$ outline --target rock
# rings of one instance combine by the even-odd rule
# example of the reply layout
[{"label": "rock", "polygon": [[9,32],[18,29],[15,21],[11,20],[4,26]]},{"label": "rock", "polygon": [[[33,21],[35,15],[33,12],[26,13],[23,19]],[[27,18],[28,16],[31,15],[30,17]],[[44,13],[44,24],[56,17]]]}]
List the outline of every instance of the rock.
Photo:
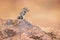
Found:
[{"label": "rock", "polygon": [[[17,20],[13,20],[13,22],[12,26],[8,25],[10,26],[5,25],[6,23],[2,25],[4,25],[3,28],[1,24],[1,28],[2,28],[0,31],[3,33],[0,33],[1,35],[0,36],[1,36],[0,40],[2,38],[2,40],[52,40],[51,35],[50,37],[50,33],[49,35],[45,32],[42,30],[40,29],[42,28],[37,27],[39,26],[33,25],[33,24],[29,22],[24,19],[21,19]],[[3,36],[5,37],[3,39],[2,35]],[[5,27],[5,28],[4,29],[4,27]]]}]

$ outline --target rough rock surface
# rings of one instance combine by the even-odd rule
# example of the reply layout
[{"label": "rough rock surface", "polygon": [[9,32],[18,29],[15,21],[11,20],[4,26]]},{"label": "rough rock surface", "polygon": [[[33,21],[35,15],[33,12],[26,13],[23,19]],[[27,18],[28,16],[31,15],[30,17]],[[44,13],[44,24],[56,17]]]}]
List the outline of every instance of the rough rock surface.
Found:
[{"label": "rough rock surface", "polygon": [[57,36],[52,33],[47,33],[42,30],[41,31],[41,27],[40,29],[39,27],[34,25],[30,23],[24,19],[20,20],[22,19],[18,20],[10,20],[12,19],[5,20],[1,20],[0,18],[0,40],[60,40],[60,39],[58,39],[55,37]]}]

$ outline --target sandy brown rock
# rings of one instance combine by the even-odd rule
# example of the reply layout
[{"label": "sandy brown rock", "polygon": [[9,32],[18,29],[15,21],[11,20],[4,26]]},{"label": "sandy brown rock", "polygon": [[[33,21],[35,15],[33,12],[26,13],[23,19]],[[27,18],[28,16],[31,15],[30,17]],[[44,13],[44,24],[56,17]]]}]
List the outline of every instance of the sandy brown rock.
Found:
[{"label": "sandy brown rock", "polygon": [[[6,23],[7,21],[6,19],[5,22],[3,22],[4,20],[2,21],[3,22],[3,24],[0,25],[1,28],[0,28],[0,40],[54,40],[54,39],[59,40],[59,39],[57,39],[56,35],[52,33],[46,33],[46,32],[44,32],[43,30],[41,30],[41,28],[38,27],[38,26],[33,25],[33,24],[27,21],[25,19],[23,19],[22,20],[20,19],[20,20],[13,20],[10,22],[10,19],[8,20],[8,24]],[[12,23],[11,25],[10,23]],[[0,23],[1,23],[1,22]],[[10,23],[9,22],[10,22]]]}]

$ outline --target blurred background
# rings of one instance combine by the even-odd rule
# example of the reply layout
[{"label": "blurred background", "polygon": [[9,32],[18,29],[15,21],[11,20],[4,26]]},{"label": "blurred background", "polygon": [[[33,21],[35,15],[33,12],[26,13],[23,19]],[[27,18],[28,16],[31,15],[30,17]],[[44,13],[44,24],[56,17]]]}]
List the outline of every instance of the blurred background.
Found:
[{"label": "blurred background", "polygon": [[28,8],[29,10],[29,11],[25,16],[24,18],[30,22],[38,26],[40,26],[46,28],[60,29],[60,0],[0,0],[0,18],[5,19],[17,19],[17,17],[18,17],[20,12],[21,12],[24,7]]}]

